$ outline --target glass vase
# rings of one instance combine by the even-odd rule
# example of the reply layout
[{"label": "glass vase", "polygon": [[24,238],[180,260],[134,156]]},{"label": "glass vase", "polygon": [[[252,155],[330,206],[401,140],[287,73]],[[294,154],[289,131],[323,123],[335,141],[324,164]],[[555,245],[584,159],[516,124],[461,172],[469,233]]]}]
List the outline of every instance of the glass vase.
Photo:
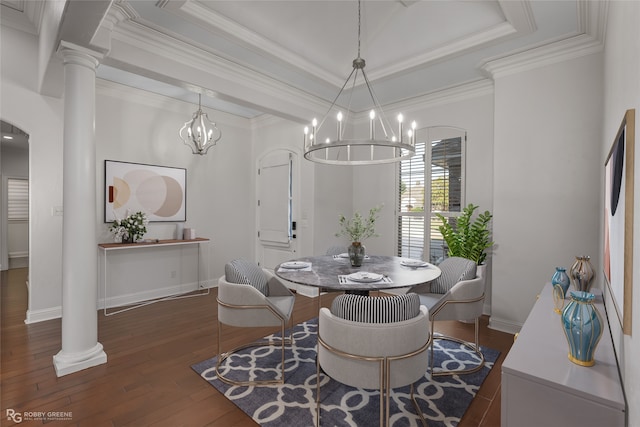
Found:
[{"label": "glass vase", "polygon": [[365,257],[365,246],[360,243],[362,242],[353,242],[348,248],[348,253],[351,266],[356,267],[360,267],[362,264]]},{"label": "glass vase", "polygon": [[579,291],[570,291],[571,301],[567,304],[562,313],[562,321],[563,329],[569,345],[569,350],[568,357],[572,362],[581,366],[592,366],[595,364],[594,353],[603,332],[603,322],[600,314],[593,303],[595,296],[591,293]]},{"label": "glass vase", "polygon": [[552,277],[551,282],[554,287],[558,285],[562,288],[563,292],[563,298],[565,297],[567,292],[570,285],[570,279],[566,272],[566,269],[563,267],[556,267],[556,270]]},{"label": "glass vase", "polygon": [[570,277],[576,291],[589,292],[595,277],[595,271],[591,265],[589,256],[576,256],[576,260],[570,270]]}]

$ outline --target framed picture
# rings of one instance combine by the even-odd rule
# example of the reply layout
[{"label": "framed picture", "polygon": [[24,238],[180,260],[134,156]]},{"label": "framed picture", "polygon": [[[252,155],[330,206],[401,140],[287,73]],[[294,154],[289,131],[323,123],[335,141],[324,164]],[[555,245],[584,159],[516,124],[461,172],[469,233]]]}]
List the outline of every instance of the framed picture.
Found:
[{"label": "framed picture", "polygon": [[621,325],[624,334],[631,335],[632,317],[633,241],[634,163],[635,109],[631,109],[626,112],[605,163],[605,182],[604,207],[605,211],[603,268],[606,285],[611,295],[616,314]]},{"label": "framed picture", "polygon": [[141,211],[147,214],[147,218],[152,222],[169,221],[177,222],[186,221],[186,169],[107,160],[105,160],[104,222],[108,223],[125,217],[130,213]]}]

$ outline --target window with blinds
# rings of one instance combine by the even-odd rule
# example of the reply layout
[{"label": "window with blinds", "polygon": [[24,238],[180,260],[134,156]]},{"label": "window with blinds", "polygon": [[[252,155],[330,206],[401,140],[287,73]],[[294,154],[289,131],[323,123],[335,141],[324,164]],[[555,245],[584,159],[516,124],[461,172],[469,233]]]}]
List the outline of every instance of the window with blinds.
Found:
[{"label": "window with blinds", "polygon": [[464,146],[466,139],[464,131],[450,128],[428,130],[426,139],[416,144],[416,155],[410,159],[401,161],[399,169],[398,208],[398,233],[397,252],[399,256],[424,260],[436,264],[446,257],[447,247],[438,229],[442,222],[434,215],[438,212],[454,224],[463,204],[464,184]]},{"label": "window with blinds", "polygon": [[29,189],[28,179],[7,178],[8,192],[7,191],[8,200],[8,220],[12,220],[16,221],[21,220],[29,220],[29,203],[28,199]]}]

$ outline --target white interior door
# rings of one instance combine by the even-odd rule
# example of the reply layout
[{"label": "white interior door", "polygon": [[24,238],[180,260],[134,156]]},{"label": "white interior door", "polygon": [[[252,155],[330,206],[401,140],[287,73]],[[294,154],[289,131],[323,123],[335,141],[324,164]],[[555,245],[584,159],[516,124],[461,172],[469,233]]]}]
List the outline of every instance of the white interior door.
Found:
[{"label": "white interior door", "polygon": [[279,263],[291,258],[297,247],[295,231],[294,204],[295,174],[296,154],[287,150],[279,149],[267,153],[259,160],[257,181],[258,211],[258,263],[266,268],[273,268]]}]

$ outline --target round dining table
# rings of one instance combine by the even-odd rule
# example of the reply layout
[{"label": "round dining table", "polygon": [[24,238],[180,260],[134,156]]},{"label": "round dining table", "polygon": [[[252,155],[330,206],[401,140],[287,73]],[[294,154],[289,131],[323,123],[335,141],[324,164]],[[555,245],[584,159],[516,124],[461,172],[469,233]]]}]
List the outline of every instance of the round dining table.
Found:
[{"label": "round dining table", "polygon": [[[340,255],[316,256],[300,258],[277,265],[274,273],[280,278],[295,283],[319,288],[319,292],[328,291],[363,292],[408,287],[431,281],[440,276],[441,270],[435,265],[428,263],[417,267],[419,261],[401,257],[368,255],[360,267],[352,267],[348,258]],[[373,282],[348,280],[348,276],[359,272],[363,275],[381,275],[383,279]],[[286,268],[287,264],[296,268]],[[305,268],[299,268],[304,264]]]}]

